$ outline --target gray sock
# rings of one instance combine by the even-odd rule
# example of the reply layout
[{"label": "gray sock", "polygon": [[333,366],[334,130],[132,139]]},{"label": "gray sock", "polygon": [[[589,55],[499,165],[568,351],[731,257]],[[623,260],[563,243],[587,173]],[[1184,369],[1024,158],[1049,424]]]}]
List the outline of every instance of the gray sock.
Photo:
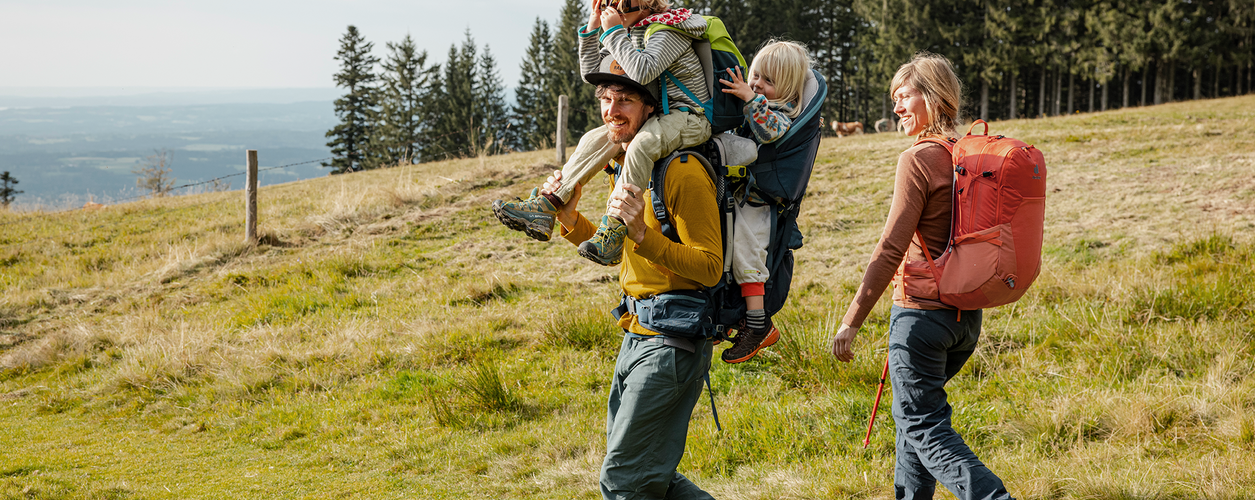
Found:
[{"label": "gray sock", "polygon": [[746,316],[746,329],[749,331],[760,331],[766,328],[766,314],[764,309],[752,309],[747,311]]}]

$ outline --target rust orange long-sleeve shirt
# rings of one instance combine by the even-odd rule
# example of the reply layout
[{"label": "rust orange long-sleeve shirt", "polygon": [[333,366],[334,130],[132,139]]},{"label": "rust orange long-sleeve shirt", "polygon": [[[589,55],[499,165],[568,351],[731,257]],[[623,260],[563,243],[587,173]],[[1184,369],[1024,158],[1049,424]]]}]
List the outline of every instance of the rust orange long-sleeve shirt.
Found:
[{"label": "rust orange long-sleeve shirt", "polygon": [[[927,243],[930,254],[937,259],[945,249],[950,235],[954,169],[950,153],[943,146],[933,143],[924,143],[912,147],[900,154],[896,171],[893,198],[883,233],[872,255],[861,284],[842,322],[854,328],[860,327],[891,281],[905,256],[909,261],[924,260],[923,250],[915,234],[917,228]],[[953,309],[937,301],[919,299],[903,294],[901,286],[895,286],[894,305],[917,309]]]}]

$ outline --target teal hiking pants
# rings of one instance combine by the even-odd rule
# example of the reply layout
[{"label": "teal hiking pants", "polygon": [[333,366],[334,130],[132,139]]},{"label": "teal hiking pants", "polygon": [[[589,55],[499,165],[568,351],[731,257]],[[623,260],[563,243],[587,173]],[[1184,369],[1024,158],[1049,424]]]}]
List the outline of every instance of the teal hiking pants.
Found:
[{"label": "teal hiking pants", "polygon": [[710,365],[712,346],[710,341],[693,341],[694,352],[664,344],[661,338],[642,338],[626,334],[618,356],[609,394],[607,421],[607,451],[601,471],[600,484],[604,498],[617,500],[638,499],[714,499],[676,470],[684,451],[690,419]]}]

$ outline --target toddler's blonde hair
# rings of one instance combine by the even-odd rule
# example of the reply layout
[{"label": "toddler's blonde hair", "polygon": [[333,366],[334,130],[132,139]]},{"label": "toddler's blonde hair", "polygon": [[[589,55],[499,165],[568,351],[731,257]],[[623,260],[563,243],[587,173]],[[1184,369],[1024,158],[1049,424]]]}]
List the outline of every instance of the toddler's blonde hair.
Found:
[{"label": "toddler's blonde hair", "polygon": [[944,135],[953,137],[959,122],[959,114],[962,104],[962,85],[951,64],[945,57],[927,52],[919,52],[911,60],[900,67],[891,82],[890,96],[894,96],[900,87],[909,86],[920,92],[925,102],[930,123],[921,135]]},{"label": "toddler's blonde hair", "polygon": [[801,94],[811,63],[805,46],[797,42],[775,39],[771,39],[757,52],[750,67],[751,75],[756,72],[773,83],[777,96],[772,102],[777,103],[788,103],[794,106],[787,114],[790,118],[796,118],[801,111]]}]

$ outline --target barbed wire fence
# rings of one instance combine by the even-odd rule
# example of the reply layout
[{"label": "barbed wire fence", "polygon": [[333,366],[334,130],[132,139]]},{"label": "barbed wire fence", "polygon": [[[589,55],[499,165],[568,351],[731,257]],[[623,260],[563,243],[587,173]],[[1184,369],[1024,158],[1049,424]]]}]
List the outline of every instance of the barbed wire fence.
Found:
[{"label": "barbed wire fence", "polygon": [[[567,104],[567,96],[563,95],[559,97],[555,142],[558,164],[565,164],[566,152],[566,128],[567,116],[570,111],[588,112],[582,108],[571,109]],[[246,198],[252,200],[250,210],[255,210],[256,177],[262,172],[324,162],[336,158],[336,156],[322,158],[255,169],[254,179],[246,180]],[[91,205],[85,205],[47,212],[37,212],[0,222],[0,228],[12,225],[26,223],[36,220],[88,209]],[[246,170],[205,180],[192,182],[172,187],[162,193],[172,193],[205,185],[215,185],[222,180],[248,175],[250,168]],[[452,151],[440,145],[435,145],[439,153],[444,153],[447,158],[464,158],[478,155],[482,146],[471,143]],[[508,129],[510,124],[508,120],[494,122],[447,132],[436,136],[426,137],[425,141],[432,142],[457,134],[461,134],[481,129],[487,126],[498,126],[504,124],[503,130]],[[131,223],[176,211],[218,203],[223,200],[212,200],[156,212],[152,212],[128,219]],[[120,225],[123,221],[119,220],[94,225],[69,232],[60,233],[59,236],[66,237],[106,228],[113,225]],[[144,194],[108,200],[113,205],[153,197],[155,193]],[[34,240],[0,243],[0,250],[40,243]],[[255,161],[256,154],[255,150],[250,150],[249,161]],[[246,225],[255,224],[255,219],[246,220]],[[250,213],[249,217],[254,218],[256,213]],[[255,237],[250,230],[250,238]],[[250,186],[254,192],[249,192]]]},{"label": "barbed wire fence", "polygon": [[[25,222],[37,218],[68,213],[87,209],[86,205],[47,212],[36,212],[8,221],[0,222],[0,227]],[[210,179],[172,187],[167,191],[172,193],[180,190],[213,183],[226,179],[246,175],[246,172],[238,172]],[[258,172],[286,168],[325,161],[334,157],[328,157],[319,159],[263,168],[259,168]],[[152,193],[144,194],[109,200],[110,204],[117,204],[152,197]]]},{"label": "barbed wire fence", "polygon": [[[49,212],[42,212],[0,222],[0,227],[23,223],[28,223],[34,220],[88,209],[87,205]],[[245,176],[250,172],[246,171],[229,174],[206,180],[188,183],[170,188],[168,193],[214,183],[222,180],[240,176]],[[172,211],[218,203],[223,200],[212,200],[199,203],[177,207],[173,209],[141,215],[126,221],[133,223],[136,219],[141,220],[158,215],[163,215]],[[68,232],[60,233],[59,236],[66,237],[109,227],[108,226],[122,224],[120,220],[95,225]],[[256,169],[258,173],[266,171],[289,168],[297,166],[326,161],[335,157],[328,157],[318,159]],[[110,200],[112,205],[151,197],[152,193]],[[4,249],[38,243],[28,240],[8,243],[0,245]]]}]

